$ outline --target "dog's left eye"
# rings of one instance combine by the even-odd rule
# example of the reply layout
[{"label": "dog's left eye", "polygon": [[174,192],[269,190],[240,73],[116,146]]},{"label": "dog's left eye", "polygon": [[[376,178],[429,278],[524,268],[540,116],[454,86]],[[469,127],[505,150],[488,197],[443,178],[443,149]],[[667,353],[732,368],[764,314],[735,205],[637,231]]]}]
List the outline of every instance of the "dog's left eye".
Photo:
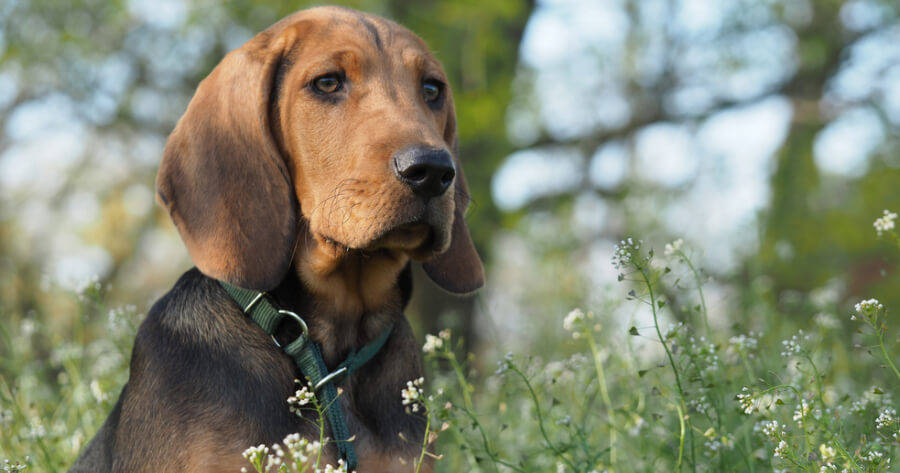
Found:
[{"label": "dog's left eye", "polygon": [[328,94],[336,92],[341,89],[343,83],[342,78],[337,74],[331,73],[315,78],[313,81],[313,86],[317,92]]},{"label": "dog's left eye", "polygon": [[431,103],[436,102],[440,98],[443,84],[438,81],[434,80],[425,80],[422,85],[422,90],[423,96],[426,102]]}]

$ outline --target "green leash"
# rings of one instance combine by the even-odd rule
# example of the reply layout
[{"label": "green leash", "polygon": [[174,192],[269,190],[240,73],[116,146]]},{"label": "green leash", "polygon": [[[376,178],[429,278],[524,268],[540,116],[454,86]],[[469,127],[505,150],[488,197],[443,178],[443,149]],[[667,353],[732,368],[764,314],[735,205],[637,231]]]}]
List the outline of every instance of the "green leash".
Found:
[{"label": "green leash", "polygon": [[[221,285],[242,309],[264,331],[271,336],[276,345],[292,358],[304,377],[308,378],[314,389],[318,402],[324,409],[324,413],[340,456],[346,463],[349,471],[357,469],[357,457],[351,441],[347,424],[337,399],[337,385],[352,373],[372,359],[383,347],[393,330],[393,326],[388,327],[375,339],[360,349],[354,351],[333,371],[329,372],[321,354],[321,350],[318,344],[309,340],[307,326],[304,320],[294,312],[277,308],[265,293],[241,288],[219,280]],[[285,345],[278,344],[274,336],[275,331],[284,319],[292,320],[300,326],[302,333],[297,339]]]}]

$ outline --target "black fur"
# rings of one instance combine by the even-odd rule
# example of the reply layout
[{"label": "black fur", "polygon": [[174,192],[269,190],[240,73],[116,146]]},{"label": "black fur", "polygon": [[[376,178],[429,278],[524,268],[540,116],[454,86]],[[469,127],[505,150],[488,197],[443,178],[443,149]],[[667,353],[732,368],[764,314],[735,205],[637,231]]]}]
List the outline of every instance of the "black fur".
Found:
[{"label": "black fur", "polygon": [[[229,454],[239,453],[251,445],[279,443],[287,434],[298,432],[307,437],[317,437],[316,426],[290,412],[286,400],[296,388],[293,380],[300,377],[293,363],[253,321],[246,317],[221,286],[193,268],[182,276],[172,289],[152,307],[137,334],[132,356],[130,378],[110,416],[69,472],[147,471],[148,465],[159,464],[149,471],[175,471],[191,462],[190,451],[199,445]],[[403,314],[391,314],[396,328],[383,350],[344,383],[345,393],[340,398],[352,435],[367,431],[369,439],[384,439],[375,447],[384,451],[405,451],[410,447],[397,436],[401,431],[407,439],[423,438],[423,418],[406,414],[399,400],[403,382],[421,374],[417,344]],[[280,306],[297,312],[315,326],[316,320],[310,300],[293,271],[271,294]],[[347,330],[355,340],[341,340],[346,348],[326,361],[332,369],[348,351],[368,342],[363,330]],[[396,289],[404,307],[411,293],[411,278],[408,266],[401,274]],[[291,340],[294,333],[279,333],[277,338]],[[285,323],[285,332],[297,329]]]}]

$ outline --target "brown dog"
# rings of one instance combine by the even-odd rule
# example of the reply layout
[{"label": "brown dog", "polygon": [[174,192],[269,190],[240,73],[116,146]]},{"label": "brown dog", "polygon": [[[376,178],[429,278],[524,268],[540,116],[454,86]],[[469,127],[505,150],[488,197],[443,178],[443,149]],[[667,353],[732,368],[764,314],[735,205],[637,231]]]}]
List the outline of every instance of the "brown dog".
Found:
[{"label": "brown dog", "polygon": [[462,217],[469,200],[466,185],[456,157],[456,125],[452,98],[443,68],[417,36],[393,22],[344,8],[323,7],[302,11],[282,20],[227,55],[198,88],[186,112],[168,140],[157,182],[159,200],[167,208],[196,265],[151,310],[136,336],[130,378],[109,418],[71,470],[78,472],[237,472],[248,463],[240,455],[247,446],[276,443],[293,431],[315,438],[314,428],[288,410],[286,399],[295,390],[296,366],[255,323],[247,318],[216,280],[264,292],[305,319],[329,369],[394,323],[394,329],[384,347],[370,362],[342,382],[343,394],[338,398],[360,460],[358,472],[411,472],[424,434],[423,418],[405,413],[400,394],[406,382],[422,375],[419,347],[402,313],[411,291],[409,260],[421,261],[429,277],[453,293],[468,293],[483,285],[483,270]]}]

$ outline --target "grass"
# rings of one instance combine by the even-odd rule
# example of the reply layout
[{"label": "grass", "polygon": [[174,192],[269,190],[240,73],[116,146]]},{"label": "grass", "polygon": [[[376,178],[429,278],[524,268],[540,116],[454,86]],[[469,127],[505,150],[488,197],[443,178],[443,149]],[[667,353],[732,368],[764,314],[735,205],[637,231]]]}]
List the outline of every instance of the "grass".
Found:
[{"label": "grass", "polygon": [[[900,425],[894,393],[900,385],[900,372],[895,364],[897,331],[888,325],[888,309],[875,300],[844,301],[833,286],[795,297],[791,304],[781,304],[763,281],[733,290],[740,295],[741,307],[727,308],[733,320],[711,320],[704,291],[705,278],[681,240],[665,245],[664,255],[657,255],[640,241],[628,239],[617,245],[612,261],[620,276],[619,296],[602,305],[559,314],[554,352],[470,355],[449,331],[424,337],[429,381],[412,380],[398,396],[410,410],[426,409],[429,425],[415,471],[431,456],[439,472],[772,472],[893,472]],[[0,471],[64,471],[102,422],[127,376],[128,355],[138,316],[133,308],[110,310],[105,306],[105,288],[91,283],[76,295],[67,295],[75,322],[62,331],[48,318],[24,314],[3,314],[0,382],[0,458],[9,458]],[[343,471],[323,464],[317,450],[326,441],[324,428],[318,442],[289,437],[279,445],[251,447],[245,453],[248,471]],[[290,402],[297,407],[321,409],[301,388]],[[647,314],[647,325],[617,323],[622,314]],[[882,223],[878,234],[898,241],[893,226]],[[485,370],[491,357],[496,358],[496,370]],[[795,313],[816,313],[815,317],[796,317]]]}]

